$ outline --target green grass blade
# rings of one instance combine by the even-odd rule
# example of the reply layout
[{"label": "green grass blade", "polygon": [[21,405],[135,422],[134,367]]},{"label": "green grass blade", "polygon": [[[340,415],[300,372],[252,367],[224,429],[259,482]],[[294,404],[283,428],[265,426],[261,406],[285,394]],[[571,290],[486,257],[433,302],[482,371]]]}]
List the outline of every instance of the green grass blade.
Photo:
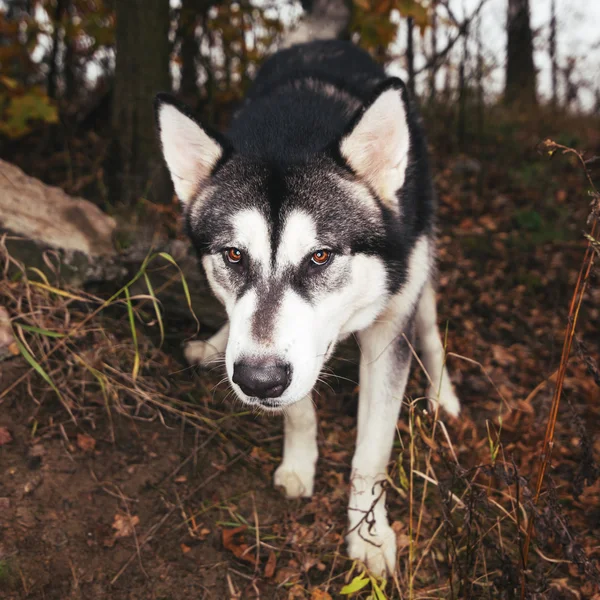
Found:
[{"label": "green grass blade", "polygon": [[124,292],[126,297],[126,301],[132,335],[135,351],[134,363],[132,373],[132,377],[134,381],[136,380],[139,372],[140,364],[140,359],[137,335],[137,330],[136,330],[134,313],[129,290],[129,287],[125,287]]},{"label": "green grass blade", "polygon": [[[76,419],[66,401],[51,378],[41,365],[29,351],[13,330],[13,336],[20,352],[32,368],[47,382],[58,397],[61,402],[66,408],[75,423]],[[21,327],[18,324],[17,327]]]},{"label": "green grass blade", "polygon": [[361,590],[369,584],[370,580],[363,571],[353,579],[350,583],[346,585],[341,589],[340,594],[345,595],[349,595],[357,592]]},{"label": "green grass blade", "polygon": [[200,329],[200,324],[198,319],[193,309],[192,305],[191,296],[187,282],[185,276],[183,272],[173,257],[167,253],[161,252],[157,254],[175,266],[178,270],[181,276],[182,284],[188,307],[196,323],[197,327],[197,333]]},{"label": "green grass blade", "polygon": [[158,299],[155,294],[153,287],[149,278],[147,272],[144,272],[144,277],[149,294],[151,297],[159,327],[160,331],[160,347],[162,347],[164,340],[164,326],[160,309]]},{"label": "green grass blade", "polygon": [[47,337],[56,338],[61,338],[65,337],[65,334],[60,333],[29,325],[23,324],[18,324],[19,327],[24,330],[32,333],[36,333]]}]

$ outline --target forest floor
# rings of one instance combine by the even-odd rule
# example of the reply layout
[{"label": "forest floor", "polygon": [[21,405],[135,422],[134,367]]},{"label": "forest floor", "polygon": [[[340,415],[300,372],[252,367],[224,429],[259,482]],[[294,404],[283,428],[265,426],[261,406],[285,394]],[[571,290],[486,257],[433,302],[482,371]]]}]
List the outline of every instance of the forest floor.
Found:
[{"label": "forest floor", "polygon": [[[34,285],[37,277],[0,279],[0,299],[19,334],[13,357],[0,361],[0,599],[137,599],[334,598],[348,598],[515,598],[600,599],[598,564],[600,557],[600,372],[600,284],[597,266],[592,273],[579,318],[556,426],[551,464],[537,509],[532,502],[571,299],[587,243],[583,236],[589,211],[588,184],[575,156],[535,152],[543,136],[600,155],[600,126],[591,120],[543,120],[497,126],[476,153],[460,156],[443,147],[444,132],[430,136],[440,202],[439,235],[439,322],[447,332],[448,364],[464,409],[458,419],[435,423],[416,402],[425,388],[424,376],[414,367],[390,471],[387,506],[398,540],[398,577],[379,592],[380,583],[362,577],[344,552],[349,466],[354,448],[358,353],[348,348],[334,366],[340,376],[317,388],[320,456],[313,499],[287,500],[271,481],[281,456],[281,419],[249,413],[230,396],[218,373],[202,372],[183,363],[179,343],[195,334],[194,321],[169,318],[169,306],[164,306],[165,345],[156,347],[158,325],[149,298],[131,301],[124,296],[107,307],[87,291]],[[536,529],[526,568],[522,556],[528,520],[536,510]],[[132,338],[128,308],[147,324]]]}]

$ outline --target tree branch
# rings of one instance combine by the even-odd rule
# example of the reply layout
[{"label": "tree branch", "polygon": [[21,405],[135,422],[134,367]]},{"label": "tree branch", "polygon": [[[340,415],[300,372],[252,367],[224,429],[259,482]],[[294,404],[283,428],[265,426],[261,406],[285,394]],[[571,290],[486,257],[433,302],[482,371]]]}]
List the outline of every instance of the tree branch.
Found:
[{"label": "tree branch", "polygon": [[462,22],[458,22],[456,18],[450,10],[446,3],[442,2],[448,13],[452,21],[456,23],[458,27],[458,30],[455,36],[449,39],[445,47],[428,61],[425,65],[416,70],[415,76],[434,67],[438,67],[440,62],[452,49],[456,43],[467,31],[473,19],[477,17],[487,0],[480,0],[479,4],[475,10],[468,19],[464,19]]}]

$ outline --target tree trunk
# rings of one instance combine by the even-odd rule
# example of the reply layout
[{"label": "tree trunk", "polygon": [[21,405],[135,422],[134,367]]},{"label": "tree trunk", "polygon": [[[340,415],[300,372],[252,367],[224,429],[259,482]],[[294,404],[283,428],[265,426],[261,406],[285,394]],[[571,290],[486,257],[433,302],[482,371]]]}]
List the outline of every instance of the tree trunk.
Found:
[{"label": "tree trunk", "polygon": [[552,100],[552,107],[556,110],[558,99],[558,94],[557,90],[558,82],[558,70],[556,50],[556,32],[557,28],[556,17],[556,7],[555,0],[552,0],[551,7],[550,35],[549,40],[549,51],[551,62]]},{"label": "tree trunk", "polygon": [[459,98],[458,129],[457,133],[459,149],[463,153],[466,149],[466,121],[467,99],[466,72],[467,64],[469,59],[468,48],[469,31],[467,27],[464,32],[463,41],[463,52],[461,62],[459,68]]},{"label": "tree trunk", "polygon": [[431,62],[429,76],[429,103],[432,104],[435,99],[436,91],[436,81],[439,65],[436,59],[437,55],[437,0],[432,3],[431,32]]},{"label": "tree trunk", "polygon": [[518,103],[526,105],[537,105],[536,90],[536,73],[533,58],[533,42],[530,21],[529,0],[508,0],[507,40],[507,58],[505,92],[505,102],[510,103]]},{"label": "tree trunk", "polygon": [[483,152],[484,140],[483,141],[484,131],[484,122],[485,106],[484,85],[483,81],[484,75],[484,67],[483,46],[481,30],[481,17],[479,16],[476,22],[477,54],[476,78],[477,86],[477,124],[478,144],[480,153]]},{"label": "tree trunk", "polygon": [[205,0],[182,0],[178,35],[181,40],[181,46],[180,53],[182,65],[181,72],[181,83],[179,93],[185,103],[195,108],[197,107],[199,98],[198,79],[198,67],[199,43],[196,35],[196,31],[200,17],[208,10],[210,3]]},{"label": "tree trunk", "polygon": [[112,120],[114,141],[110,167],[116,176],[111,182],[115,199],[130,205],[143,196],[155,201],[170,202],[172,195],[169,179],[161,157],[154,129],[153,98],[157,92],[171,90],[169,67],[170,49],[168,36],[170,24],[169,9],[169,0],[121,0],[116,3],[116,38],[117,46],[114,99]]},{"label": "tree trunk", "polygon": [[49,98],[55,99],[57,95],[59,70],[58,59],[58,54],[60,39],[60,31],[64,30],[62,20],[67,8],[68,0],[58,0],[54,16],[52,43],[52,47],[49,59],[49,70],[47,90],[47,94]]},{"label": "tree trunk", "polygon": [[408,77],[408,89],[413,99],[415,98],[415,80],[414,57],[414,38],[413,34],[414,26],[414,22],[413,17],[408,17],[407,22],[407,48],[406,53]]}]

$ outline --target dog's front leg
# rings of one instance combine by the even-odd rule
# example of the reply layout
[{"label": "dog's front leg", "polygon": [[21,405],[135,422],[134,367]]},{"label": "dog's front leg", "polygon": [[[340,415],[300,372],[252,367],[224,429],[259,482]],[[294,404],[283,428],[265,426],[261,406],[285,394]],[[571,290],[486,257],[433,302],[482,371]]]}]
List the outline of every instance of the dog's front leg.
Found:
[{"label": "dog's front leg", "polygon": [[287,407],[284,414],[284,445],[282,462],[275,472],[274,477],[274,485],[284,487],[287,496],[291,498],[312,496],[313,491],[316,462],[318,457],[317,438],[317,423],[316,412],[310,394],[301,400]]},{"label": "dog's front leg", "polygon": [[189,364],[196,364],[203,367],[209,367],[214,365],[219,359],[226,349],[229,335],[229,324],[227,321],[213,336],[206,340],[197,340],[186,343],[184,349],[184,355]]},{"label": "dog's front leg", "polygon": [[[397,421],[409,372],[411,353],[402,333],[403,329],[394,328],[384,323],[376,323],[358,336],[361,349],[359,409],[356,451],[352,462],[351,485],[349,505],[349,532],[347,536],[348,552],[351,558],[361,560],[373,574],[383,575],[387,571],[393,573],[396,561],[396,536],[389,524],[385,504],[385,483],[387,475],[387,466],[396,430]],[[403,328],[409,340],[412,323]]]}]

